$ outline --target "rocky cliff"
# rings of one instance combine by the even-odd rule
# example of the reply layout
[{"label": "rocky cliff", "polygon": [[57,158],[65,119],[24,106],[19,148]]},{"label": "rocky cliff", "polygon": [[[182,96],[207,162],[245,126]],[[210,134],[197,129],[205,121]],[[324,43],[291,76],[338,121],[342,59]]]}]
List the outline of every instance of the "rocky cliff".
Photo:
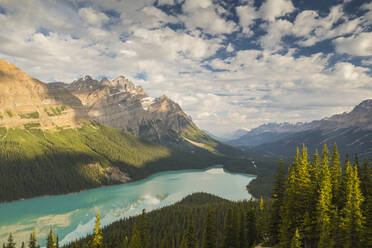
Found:
[{"label": "rocky cliff", "polygon": [[78,126],[80,122],[87,120],[87,116],[85,112],[84,108],[79,99],[70,94],[66,89],[57,85],[50,85],[43,83],[38,80],[31,77],[15,66],[0,59],[0,126],[5,127],[20,127],[24,128],[31,127],[38,127],[46,129],[52,129],[58,127],[74,127]]},{"label": "rocky cliff", "polygon": [[86,76],[65,86],[68,91],[81,100],[90,118],[102,124],[107,125],[120,130],[128,131],[134,134],[160,143],[172,140],[177,141],[180,137],[185,129],[193,124],[186,114],[184,113],[179,105],[164,95],[158,98],[154,98],[150,97],[146,94],[141,86],[137,86],[123,76],[118,77],[111,81],[105,78],[99,81],[91,78],[90,76]]}]

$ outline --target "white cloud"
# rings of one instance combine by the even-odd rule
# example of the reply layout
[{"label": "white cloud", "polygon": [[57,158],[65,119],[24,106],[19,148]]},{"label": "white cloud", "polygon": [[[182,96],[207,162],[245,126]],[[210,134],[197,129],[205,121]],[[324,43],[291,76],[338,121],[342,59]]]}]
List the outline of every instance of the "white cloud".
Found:
[{"label": "white cloud", "polygon": [[253,30],[252,32],[251,27],[254,23],[258,15],[252,3],[247,5],[244,5],[236,7],[236,11],[239,18],[239,22],[242,28],[243,28],[243,32],[249,35],[253,35]]},{"label": "white cloud", "polygon": [[226,48],[226,51],[229,52],[233,52],[234,50],[234,48],[232,44],[230,42]]},{"label": "white cloud", "polygon": [[[98,21],[84,21],[72,4],[65,4],[61,1],[20,1],[7,1],[7,14],[0,14],[0,58],[15,64],[33,76],[44,81],[60,81],[71,82],[85,73],[95,77],[102,75],[112,78],[123,75],[142,85],[150,96],[156,97],[165,94],[179,103],[201,128],[219,133],[242,127],[251,128],[268,121],[303,121],[315,119],[346,110],[363,99],[371,97],[371,78],[368,70],[372,62],[367,58],[362,61],[363,67],[344,62],[329,66],[329,56],[321,53],[298,57],[293,56],[295,49],[291,49],[285,54],[274,53],[284,45],[282,37],[288,34],[294,34],[302,39],[303,45],[309,45],[328,38],[336,38],[335,44],[338,52],[353,54],[369,53],[369,47],[360,45],[367,36],[361,30],[367,21],[365,16],[352,19],[346,16],[340,7],[335,7],[327,16],[321,16],[315,11],[301,11],[293,23],[279,17],[291,12],[290,3],[286,8],[278,7],[278,11],[270,12],[271,1],[264,2],[269,5],[256,10],[251,1],[244,1],[244,5],[236,8],[243,33],[238,35],[239,39],[253,33],[252,27],[261,15],[267,19],[261,27],[269,33],[255,39],[265,50],[243,49],[239,44],[227,39],[225,34],[237,31],[237,25],[223,17],[231,14],[231,10],[210,1],[186,1],[183,5],[184,11],[181,15],[173,16],[153,6],[154,0],[103,1],[91,0],[85,3],[99,15],[114,9],[120,17],[111,16]],[[225,59],[218,58],[208,61],[220,49],[226,49],[229,57]],[[186,29],[173,30],[165,24],[185,22]],[[134,78],[139,73],[146,73],[146,80]],[[223,71],[209,71],[206,65]],[[27,15],[33,4],[33,15]],[[205,33],[214,34],[213,38],[207,37]],[[47,30],[40,33],[40,28]]]},{"label": "white cloud", "polygon": [[232,21],[227,21],[220,16],[217,11],[221,12],[222,6],[215,6],[211,0],[186,0],[182,7],[184,14],[181,19],[189,29],[194,30],[200,27],[205,32],[216,35],[216,34],[231,33],[237,30],[236,24]]},{"label": "white cloud", "polygon": [[86,22],[89,24],[94,25],[100,26],[101,25],[108,22],[109,20],[109,18],[105,14],[95,10],[90,7],[86,8],[83,8],[79,9],[78,13],[81,18]]},{"label": "white cloud", "polygon": [[345,38],[346,37],[340,37],[334,40],[333,42],[335,46],[337,52],[341,54],[348,54],[358,56],[372,56],[372,32],[365,32],[357,35],[353,35],[349,37]]},{"label": "white cloud", "polygon": [[276,20],[278,21],[268,23],[266,28],[267,34],[261,37],[259,42],[264,49],[271,50],[279,50],[282,48],[281,43],[281,39],[286,35],[287,35],[291,34],[292,24],[292,23],[286,20]]},{"label": "white cloud", "polygon": [[174,4],[174,0],[158,0],[158,4],[161,5],[173,5]]},{"label": "white cloud", "polygon": [[264,19],[269,21],[273,21],[278,17],[280,17],[292,12],[295,10],[291,0],[266,0],[266,2],[261,6],[259,10],[260,16]]},{"label": "white cloud", "polygon": [[[338,5],[331,8],[330,12],[327,17],[322,17],[315,11],[305,10],[297,15],[293,25],[292,34],[298,37],[302,38],[298,43],[299,45],[306,46],[312,46],[318,42],[340,36],[360,31],[361,18],[356,18],[350,21],[349,18],[343,11],[343,5]],[[341,22],[341,24],[334,25],[336,24]]]}]

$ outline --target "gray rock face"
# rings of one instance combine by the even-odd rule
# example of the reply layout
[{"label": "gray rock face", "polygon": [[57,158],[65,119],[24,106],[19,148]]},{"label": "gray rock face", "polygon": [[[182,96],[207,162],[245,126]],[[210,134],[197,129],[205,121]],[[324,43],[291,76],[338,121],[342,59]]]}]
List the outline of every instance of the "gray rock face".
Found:
[{"label": "gray rock face", "polygon": [[146,94],[141,86],[134,85],[131,81],[122,76],[120,76],[111,81],[105,78],[100,81],[92,79],[89,75],[75,81],[67,86],[68,91],[79,99],[85,107],[89,117],[98,122],[120,130],[124,130],[157,142],[162,142],[168,139],[176,139],[192,122],[182,110],[180,106],[164,95],[158,98],[151,98]]}]

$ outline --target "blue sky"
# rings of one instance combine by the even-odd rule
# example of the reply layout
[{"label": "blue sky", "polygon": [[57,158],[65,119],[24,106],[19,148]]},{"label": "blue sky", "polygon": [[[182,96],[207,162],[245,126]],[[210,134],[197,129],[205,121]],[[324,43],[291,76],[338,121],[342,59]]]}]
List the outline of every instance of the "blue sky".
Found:
[{"label": "blue sky", "polygon": [[352,0],[317,1],[297,0],[267,0],[263,1],[245,0],[154,0],[109,0],[105,1],[93,0],[84,1],[80,0],[51,1],[33,0],[0,0],[0,58],[15,64],[31,75],[45,82],[57,81],[70,82],[84,75],[113,78],[122,74],[143,87],[150,96],[156,97],[165,94],[180,104],[201,128],[222,135],[239,128],[252,128],[267,122],[293,122],[317,119],[333,114],[351,110],[352,106],[367,98],[372,98],[372,1]]}]

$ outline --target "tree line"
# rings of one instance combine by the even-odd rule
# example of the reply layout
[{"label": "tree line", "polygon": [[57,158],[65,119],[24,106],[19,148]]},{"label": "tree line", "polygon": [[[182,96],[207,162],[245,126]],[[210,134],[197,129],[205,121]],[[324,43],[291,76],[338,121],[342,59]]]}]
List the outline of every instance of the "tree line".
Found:
[{"label": "tree line", "polygon": [[[304,145],[301,152],[298,148],[296,154],[286,173],[282,160],[279,165],[271,199],[232,202],[209,194],[199,193],[188,196],[180,202],[148,213],[143,211],[141,215],[120,220],[104,227],[100,227],[100,215],[96,216],[96,223],[92,234],[63,246],[65,248],[138,248],[250,248],[260,244],[267,246],[282,248],[357,248],[372,247],[372,171],[367,159],[361,164],[356,154],[353,162],[346,156],[345,162],[341,163],[337,147],[335,144],[331,153],[325,145],[320,156],[316,150],[311,158]],[[47,242],[47,247],[60,247],[51,230]],[[3,246],[11,248],[12,241]]]},{"label": "tree line", "polygon": [[335,143],[331,154],[325,144],[321,155],[316,151],[311,159],[308,154],[307,149],[304,145],[301,153],[299,148],[286,176],[283,167],[283,163],[280,163],[272,196],[273,202],[269,235],[267,239],[267,243],[281,247],[351,248],[366,247],[372,247],[372,172],[367,158],[361,165],[356,154],[352,165],[347,154],[343,166],[341,166],[337,145]]}]

